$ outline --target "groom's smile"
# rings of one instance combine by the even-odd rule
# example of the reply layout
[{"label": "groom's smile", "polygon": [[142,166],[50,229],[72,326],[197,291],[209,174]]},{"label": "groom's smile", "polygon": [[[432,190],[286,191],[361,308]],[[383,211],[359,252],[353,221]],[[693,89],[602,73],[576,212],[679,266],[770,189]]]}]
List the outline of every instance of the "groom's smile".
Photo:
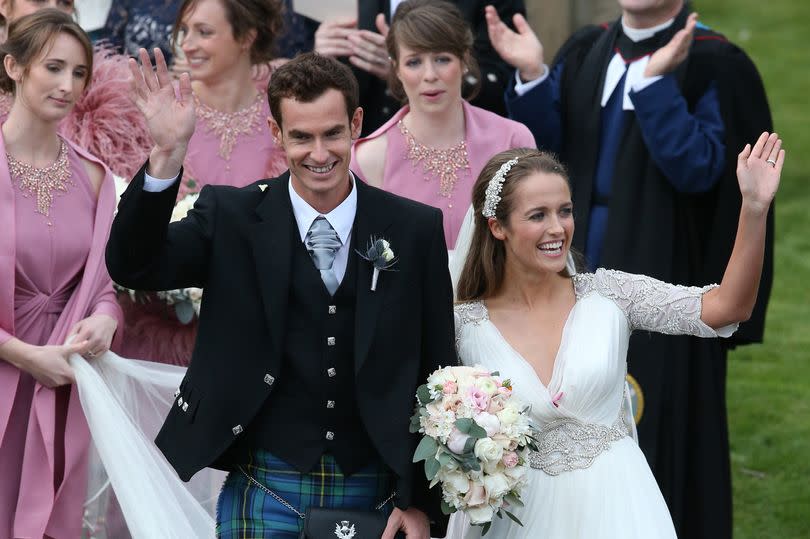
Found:
[{"label": "groom's smile", "polygon": [[291,183],[296,192],[314,208],[321,212],[326,213],[340,204],[350,191],[349,168],[352,141],[359,135],[362,122],[362,109],[357,109],[351,119],[347,115],[346,105],[343,95],[335,89],[330,89],[309,103],[285,97],[281,102],[282,126],[271,120],[271,130],[285,151],[290,169]]}]

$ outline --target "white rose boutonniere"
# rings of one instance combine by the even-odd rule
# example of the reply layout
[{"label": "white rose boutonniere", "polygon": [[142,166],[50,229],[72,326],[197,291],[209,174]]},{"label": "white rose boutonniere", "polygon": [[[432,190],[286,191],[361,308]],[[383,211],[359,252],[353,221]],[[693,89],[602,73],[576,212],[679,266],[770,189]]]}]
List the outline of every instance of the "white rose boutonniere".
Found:
[{"label": "white rose boutonniere", "polygon": [[373,272],[371,286],[372,291],[376,290],[378,280],[380,271],[397,271],[391,268],[399,261],[388,241],[384,239],[372,236],[366,248],[366,252],[357,251],[358,255],[365,260],[373,265]]}]

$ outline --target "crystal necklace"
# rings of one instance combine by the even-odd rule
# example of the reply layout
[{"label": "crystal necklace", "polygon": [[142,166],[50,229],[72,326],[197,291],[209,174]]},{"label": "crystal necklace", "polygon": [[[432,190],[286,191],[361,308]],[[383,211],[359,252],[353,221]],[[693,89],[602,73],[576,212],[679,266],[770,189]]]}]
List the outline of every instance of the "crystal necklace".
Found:
[{"label": "crystal necklace", "polygon": [[425,181],[429,181],[434,177],[439,176],[439,195],[445,197],[451,197],[460,170],[470,170],[466,145],[464,140],[449,149],[437,149],[428,147],[416,141],[401,119],[398,123],[400,131],[406,140],[408,149],[405,158],[411,160],[415,168],[421,161]]},{"label": "crystal necklace", "polygon": [[35,195],[37,200],[37,212],[47,217],[53,202],[55,192],[66,193],[69,186],[73,185],[67,151],[67,147],[64,141],[60,140],[59,152],[56,161],[46,167],[38,168],[18,160],[8,153],[6,155],[12,180],[18,182],[20,189],[25,197]]},{"label": "crystal necklace", "polygon": [[234,112],[222,112],[202,103],[196,95],[194,96],[197,116],[207,124],[209,130],[220,138],[219,154],[223,159],[228,160],[238,137],[257,131],[263,119],[262,113],[264,93],[259,92],[252,104]]}]

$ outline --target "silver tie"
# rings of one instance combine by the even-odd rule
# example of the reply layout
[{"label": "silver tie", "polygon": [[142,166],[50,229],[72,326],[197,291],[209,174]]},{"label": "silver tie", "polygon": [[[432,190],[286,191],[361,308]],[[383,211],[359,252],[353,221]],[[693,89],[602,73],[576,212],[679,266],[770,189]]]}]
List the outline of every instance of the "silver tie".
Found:
[{"label": "silver tie", "polygon": [[313,222],[306,236],[305,243],[316,267],[320,271],[322,279],[330,295],[334,295],[339,285],[337,278],[333,269],[333,265],[336,254],[342,243],[337,233],[325,217],[319,216]]}]

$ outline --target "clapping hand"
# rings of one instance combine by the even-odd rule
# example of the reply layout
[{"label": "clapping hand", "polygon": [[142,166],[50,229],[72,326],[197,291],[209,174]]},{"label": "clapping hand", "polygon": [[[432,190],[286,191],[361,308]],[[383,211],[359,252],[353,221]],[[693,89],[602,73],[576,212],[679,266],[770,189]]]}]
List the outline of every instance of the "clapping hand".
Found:
[{"label": "clapping hand", "polygon": [[675,70],[686,58],[689,52],[693,38],[694,31],[696,27],[698,17],[697,13],[691,13],[688,18],[684,28],[678,31],[667,44],[653,53],[645,69],[644,76],[649,78],[650,77],[665,75]]},{"label": "clapping hand", "polygon": [[782,147],[782,143],[777,134],[764,132],[753,146],[748,143],[739,155],[736,170],[743,201],[743,206],[759,213],[767,213],[778,188],[785,157],[785,151]]},{"label": "clapping hand", "polygon": [[485,9],[485,14],[490,41],[496,51],[503,60],[518,70],[520,78],[525,82],[537,79],[543,75],[543,66],[544,62],[543,47],[537,36],[533,31],[524,17],[520,14],[515,14],[513,20],[517,33],[509,28],[500,18],[494,6],[488,5]]},{"label": "clapping hand", "polygon": [[387,80],[391,67],[391,62],[389,58],[385,42],[389,27],[385,20],[385,16],[381,13],[376,16],[375,24],[379,33],[366,30],[359,30],[349,35],[348,39],[352,46],[352,54],[348,57],[351,64],[378,77],[383,80]]},{"label": "clapping hand", "polygon": [[141,66],[133,59],[128,60],[132,76],[131,89],[132,100],[143,114],[155,145],[150,156],[149,173],[157,178],[170,178],[176,176],[181,169],[188,143],[194,131],[196,120],[190,80],[188,73],[182,73],[179,78],[179,91],[176,95],[165,59],[160,49],[154,49],[156,69],[154,69],[146,50],[142,48],[139,52]]}]

